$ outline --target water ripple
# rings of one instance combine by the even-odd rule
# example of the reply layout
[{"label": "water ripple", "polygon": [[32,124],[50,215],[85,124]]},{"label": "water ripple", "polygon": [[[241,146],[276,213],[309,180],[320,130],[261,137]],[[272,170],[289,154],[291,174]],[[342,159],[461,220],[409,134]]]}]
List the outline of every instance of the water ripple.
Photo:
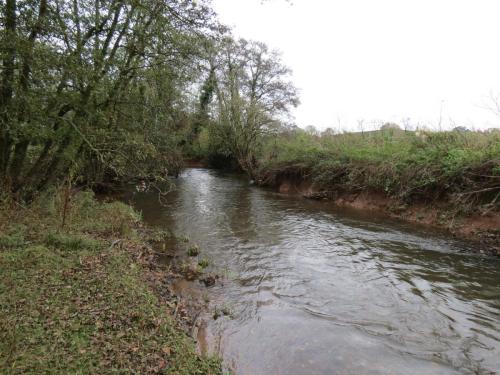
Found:
[{"label": "water ripple", "polygon": [[331,204],[287,197],[250,186],[245,180],[211,171],[192,169],[179,178],[177,191],[171,195],[168,207],[156,205],[154,196],[136,195],[135,202],[150,223],[165,226],[187,235],[217,264],[227,268],[236,275],[221,288],[209,289],[219,300],[232,307],[234,319],[219,319],[210,327],[220,338],[222,355],[228,363],[234,363],[237,374],[275,373],[280,374],[370,373],[421,374],[450,373],[493,373],[500,370],[500,260],[466,253],[468,246],[439,234],[352,212],[341,212]]}]

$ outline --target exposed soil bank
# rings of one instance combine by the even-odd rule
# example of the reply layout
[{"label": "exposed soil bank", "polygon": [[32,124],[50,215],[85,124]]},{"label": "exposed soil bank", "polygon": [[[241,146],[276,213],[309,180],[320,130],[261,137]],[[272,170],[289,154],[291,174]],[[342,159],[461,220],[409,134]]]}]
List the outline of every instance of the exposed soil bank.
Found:
[{"label": "exposed soil bank", "polygon": [[417,202],[409,204],[388,196],[382,192],[370,191],[351,192],[338,190],[328,190],[319,187],[309,179],[295,175],[285,176],[278,177],[270,184],[262,183],[273,188],[281,193],[301,196],[309,199],[330,200],[340,207],[346,207],[366,211],[372,211],[393,218],[443,229],[460,238],[479,242],[483,245],[479,251],[489,253],[500,256],[500,212],[492,210],[488,212],[465,215],[457,213],[457,208],[447,201],[435,202]]},{"label": "exposed soil bank", "polygon": [[187,168],[206,168],[207,166],[207,165],[204,161],[195,159],[186,159],[188,160],[184,160],[184,167]]}]

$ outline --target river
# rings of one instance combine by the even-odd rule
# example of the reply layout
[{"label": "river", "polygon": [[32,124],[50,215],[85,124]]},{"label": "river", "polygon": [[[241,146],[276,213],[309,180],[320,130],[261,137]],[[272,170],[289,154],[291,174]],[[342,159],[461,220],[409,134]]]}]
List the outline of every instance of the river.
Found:
[{"label": "river", "polygon": [[470,244],[462,243],[438,232],[378,217],[372,214],[340,210],[330,203],[299,199],[252,186],[243,178],[205,169],[187,169],[177,180],[177,190],[169,195],[166,206],[159,205],[156,193],[137,193],[132,200],[148,224],[169,228],[190,238],[211,261],[210,269],[225,275],[224,279],[211,287],[200,286],[212,309],[223,308],[231,313],[213,320],[211,312],[204,315],[203,334],[210,350],[221,355],[227,367],[237,374],[442,374],[469,373],[490,374],[500,372],[500,259],[471,253]]}]

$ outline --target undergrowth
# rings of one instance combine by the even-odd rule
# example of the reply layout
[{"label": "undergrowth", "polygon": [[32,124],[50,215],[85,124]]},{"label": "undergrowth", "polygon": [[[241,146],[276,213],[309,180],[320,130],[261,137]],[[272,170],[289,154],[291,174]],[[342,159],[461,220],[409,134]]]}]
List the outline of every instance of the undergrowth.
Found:
[{"label": "undergrowth", "polygon": [[143,240],[134,230],[140,221],[140,216],[132,208],[119,202],[98,203],[90,192],[82,192],[67,198],[64,193],[52,192],[40,198],[27,208],[5,198],[0,207],[0,374],[30,374],[53,373],[67,374],[144,373],[215,374],[220,372],[219,360],[197,356],[193,341],[178,328],[165,307],[147,285],[142,276],[144,271],[133,252],[143,246]]},{"label": "undergrowth", "polygon": [[408,202],[419,200],[431,202],[441,199],[445,199],[467,210],[480,204],[487,209],[497,209],[500,202],[500,135],[496,133],[463,132],[407,132],[400,130],[316,136],[302,131],[293,132],[269,139],[264,145],[260,160],[260,176],[263,184],[274,184],[279,179],[287,176],[305,178],[314,181],[316,185],[325,190],[340,190],[351,191],[376,190]]}]

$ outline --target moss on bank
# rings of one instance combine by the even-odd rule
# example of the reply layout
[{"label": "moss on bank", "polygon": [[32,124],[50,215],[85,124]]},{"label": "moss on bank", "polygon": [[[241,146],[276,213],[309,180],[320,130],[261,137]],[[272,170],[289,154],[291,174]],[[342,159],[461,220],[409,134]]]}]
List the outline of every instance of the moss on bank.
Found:
[{"label": "moss on bank", "polygon": [[3,202],[0,219],[0,373],[62,373],[100,373],[163,373],[186,374],[220,374],[220,364],[217,359],[200,357],[196,352],[194,342],[178,328],[166,305],[160,301],[145,281],[144,275],[147,271],[140,260],[144,255],[144,241],[135,229],[140,225],[140,217],[129,207],[120,203],[97,203],[91,193],[79,193],[70,199],[62,194],[49,195],[27,208],[12,202]]}]

